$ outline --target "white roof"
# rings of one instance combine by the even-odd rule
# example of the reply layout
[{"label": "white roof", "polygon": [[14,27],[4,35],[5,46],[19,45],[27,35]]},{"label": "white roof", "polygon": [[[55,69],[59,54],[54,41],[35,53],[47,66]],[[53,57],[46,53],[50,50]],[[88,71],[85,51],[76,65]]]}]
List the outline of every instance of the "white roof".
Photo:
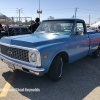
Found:
[{"label": "white roof", "polygon": [[96,27],[100,26],[100,21],[99,21],[94,24],[90,25],[90,27],[98,28]]}]

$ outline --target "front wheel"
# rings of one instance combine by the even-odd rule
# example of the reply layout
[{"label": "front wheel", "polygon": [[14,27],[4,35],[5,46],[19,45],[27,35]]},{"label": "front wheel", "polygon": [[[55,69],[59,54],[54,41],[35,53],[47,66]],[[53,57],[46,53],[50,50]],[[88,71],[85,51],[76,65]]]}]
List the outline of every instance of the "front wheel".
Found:
[{"label": "front wheel", "polygon": [[100,45],[95,52],[93,54],[94,57],[97,58],[100,56]]},{"label": "front wheel", "polygon": [[55,81],[59,81],[62,75],[63,61],[61,56],[59,55],[57,55],[52,62],[48,73],[51,80]]}]

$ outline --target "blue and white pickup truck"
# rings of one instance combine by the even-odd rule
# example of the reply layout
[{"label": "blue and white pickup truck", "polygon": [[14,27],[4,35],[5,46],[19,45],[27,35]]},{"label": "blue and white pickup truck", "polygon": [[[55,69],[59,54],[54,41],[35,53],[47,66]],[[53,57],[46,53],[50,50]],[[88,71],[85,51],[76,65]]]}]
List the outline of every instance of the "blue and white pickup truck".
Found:
[{"label": "blue and white pickup truck", "polygon": [[80,19],[56,19],[52,20],[46,20],[42,21],[42,22],[33,34],[24,35],[1,38],[0,43],[0,59],[8,64],[9,67],[14,70],[17,69],[21,70],[28,73],[32,73],[39,76],[44,75],[46,72],[52,80],[57,81],[61,78],[62,74],[62,69],[64,65],[64,62],[69,63],[73,62],[89,54],[93,54],[94,57],[99,57],[100,55],[100,33],[98,32],[87,32],[86,26],[84,20]]}]

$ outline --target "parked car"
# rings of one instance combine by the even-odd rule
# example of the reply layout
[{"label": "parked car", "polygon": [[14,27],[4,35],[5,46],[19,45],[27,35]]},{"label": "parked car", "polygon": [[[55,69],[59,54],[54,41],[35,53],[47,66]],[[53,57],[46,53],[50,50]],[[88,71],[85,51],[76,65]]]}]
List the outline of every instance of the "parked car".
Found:
[{"label": "parked car", "polygon": [[69,63],[73,62],[79,59],[88,55],[89,54],[93,54],[93,56],[97,58],[98,57],[100,56],[100,33],[91,31],[87,32],[86,25],[83,19],[54,19],[52,20],[44,20],[39,26],[34,33],[34,34],[27,35],[21,36],[23,35],[18,36],[1,38],[0,43],[0,56],[1,60],[7,63],[9,68],[14,69],[12,70],[19,69],[28,73],[32,73],[39,76],[44,75],[46,72],[47,74],[52,80],[57,81],[62,77],[62,69],[65,63],[63,62]]},{"label": "parked car", "polygon": [[9,30],[3,31],[2,32],[2,36],[13,36],[18,35],[31,34],[28,32],[28,28],[24,26],[12,26],[7,29]]}]

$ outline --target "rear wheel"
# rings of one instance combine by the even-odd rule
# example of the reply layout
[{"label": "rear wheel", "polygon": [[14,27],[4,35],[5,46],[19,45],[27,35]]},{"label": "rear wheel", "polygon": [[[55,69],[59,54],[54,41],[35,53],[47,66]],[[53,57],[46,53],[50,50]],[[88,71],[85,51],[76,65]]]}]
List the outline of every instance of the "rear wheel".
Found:
[{"label": "rear wheel", "polygon": [[55,81],[59,81],[62,75],[63,61],[61,56],[59,55],[57,55],[52,62],[48,73],[51,80]]},{"label": "rear wheel", "polygon": [[100,47],[99,45],[97,49],[93,54],[93,55],[96,59],[97,58],[100,56]]}]

